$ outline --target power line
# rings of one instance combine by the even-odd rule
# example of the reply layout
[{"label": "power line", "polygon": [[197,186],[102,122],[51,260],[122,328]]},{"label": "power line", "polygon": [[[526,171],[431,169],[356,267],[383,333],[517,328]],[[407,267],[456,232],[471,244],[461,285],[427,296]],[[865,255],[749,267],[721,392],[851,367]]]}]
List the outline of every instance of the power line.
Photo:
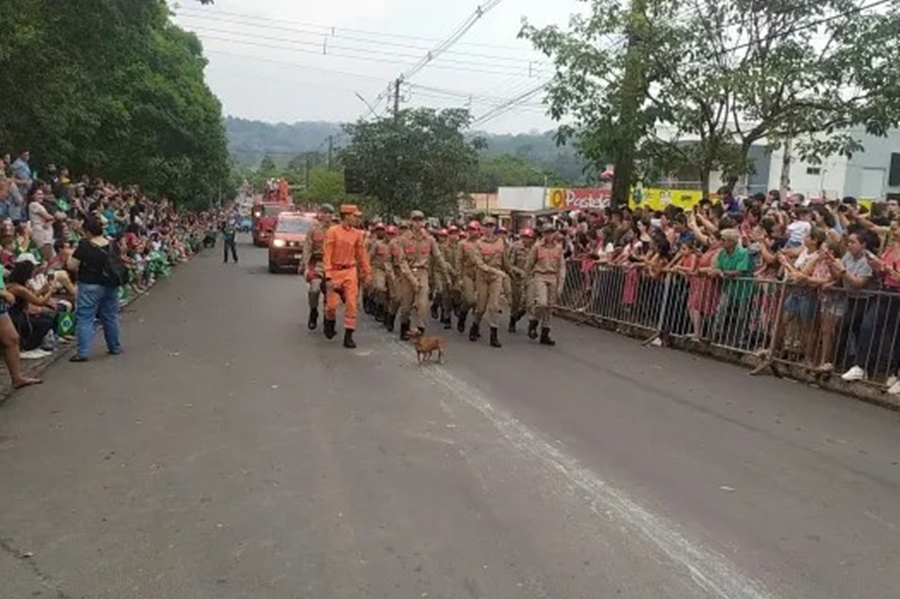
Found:
[{"label": "power line", "polygon": [[[324,41],[307,42],[319,47],[331,40],[339,40],[356,41],[370,44],[422,51],[428,51],[427,47],[400,42],[368,39],[359,36],[345,35],[341,32],[319,31],[307,29],[268,24],[261,24],[238,20],[217,18],[213,16],[204,16],[189,14],[182,16],[187,18],[242,26],[263,29],[270,31],[282,31],[297,34],[315,36]],[[545,65],[549,63],[527,58],[452,50],[448,50],[444,53],[457,56],[484,58],[493,60],[523,63],[539,63]],[[284,39],[256,33],[248,34],[231,30],[227,31],[217,30],[221,33],[235,33],[243,35],[251,35],[265,39]],[[192,29],[208,29],[212,31],[217,31],[207,27],[193,26]],[[358,50],[366,48],[349,48]],[[527,50],[534,51],[533,47]],[[292,39],[287,41],[298,41]],[[522,48],[517,49],[521,52]]]},{"label": "power line", "polygon": [[[260,42],[208,35],[204,35],[204,39],[264,48],[268,48],[321,56],[323,55],[322,50],[313,50]],[[483,69],[466,66],[456,66],[452,64],[431,65],[437,69],[499,75],[505,75],[516,74],[516,72],[509,70]],[[370,56],[339,53],[328,53],[324,56],[390,64],[408,64],[404,61]]]},{"label": "power line", "polygon": [[[406,81],[422,70],[461,39],[486,13],[498,5],[503,0],[489,0],[486,4],[477,6],[475,11],[454,29],[450,35],[409,69],[398,77],[397,82]],[[374,105],[381,101],[385,96],[390,95],[390,91],[385,95],[383,91],[376,99]],[[373,113],[371,111],[362,118],[366,118]]]},{"label": "power line", "polygon": [[522,102],[531,98],[541,92],[549,84],[551,80],[549,79],[528,90],[516,97],[496,107],[474,120],[470,126],[473,127],[493,119],[507,112]]},{"label": "power line", "polygon": [[[319,24],[308,22],[288,20],[222,11],[216,8],[195,8],[186,6],[177,8],[177,12],[186,11],[196,15],[183,15],[208,18],[210,14],[230,16],[246,20],[254,20],[272,23],[286,24],[317,28],[320,34],[328,34],[335,35],[347,32],[378,37],[387,37],[393,39],[404,39],[415,40],[432,43],[443,41],[439,39],[388,32],[341,27]],[[459,42],[464,46],[520,51],[521,47],[508,46],[475,42]]]},{"label": "power line", "polygon": [[[316,50],[307,50],[307,53],[312,53],[320,55],[346,57],[346,56],[333,51],[338,50],[354,52],[361,52],[399,58],[418,58],[417,55],[407,54],[377,49],[371,49],[331,44],[327,44],[327,38],[320,42],[297,40],[282,37],[260,36],[247,33],[203,27],[193,27],[193,30],[246,38],[267,42],[279,42],[312,48]],[[457,65],[468,65],[478,67],[491,67],[492,65],[483,61],[473,61],[450,59],[446,59],[442,62]],[[515,59],[524,64],[516,65],[496,65],[502,68],[517,69],[519,68],[533,70],[532,62],[525,59]],[[228,41],[240,42],[241,40],[228,37]],[[209,39],[223,39],[211,35]],[[257,41],[253,41],[249,43],[257,44]],[[277,47],[282,47],[280,43]]]}]

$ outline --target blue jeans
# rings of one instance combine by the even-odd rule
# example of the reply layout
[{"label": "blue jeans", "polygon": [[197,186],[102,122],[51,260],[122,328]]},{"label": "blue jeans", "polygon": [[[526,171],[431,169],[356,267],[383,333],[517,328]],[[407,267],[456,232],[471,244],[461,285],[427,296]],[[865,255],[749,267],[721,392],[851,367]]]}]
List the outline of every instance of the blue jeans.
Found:
[{"label": "blue jeans", "polygon": [[103,329],[105,341],[109,352],[114,354],[121,353],[121,348],[118,317],[119,304],[118,299],[118,289],[94,284],[79,283],[77,288],[76,315],[77,356],[88,357],[95,332],[94,323],[99,319]]}]

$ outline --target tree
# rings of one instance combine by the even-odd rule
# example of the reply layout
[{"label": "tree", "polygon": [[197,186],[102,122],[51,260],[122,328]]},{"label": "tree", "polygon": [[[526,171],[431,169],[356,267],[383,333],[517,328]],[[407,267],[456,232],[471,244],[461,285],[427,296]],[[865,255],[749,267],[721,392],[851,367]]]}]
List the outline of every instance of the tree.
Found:
[{"label": "tree", "polygon": [[[648,83],[640,99],[637,126],[641,137],[636,156],[647,164],[693,166],[708,192],[710,170],[724,170],[731,185],[752,167],[748,158],[751,145],[764,141],[773,147],[794,136],[804,158],[813,160],[835,153],[849,155],[862,149],[858,130],[881,136],[900,122],[900,69],[900,51],[895,32],[900,30],[900,16],[895,10],[881,13],[866,10],[884,2],[872,0],[862,6],[849,0],[823,0],[814,4],[789,0],[698,0],[688,3],[665,0],[650,3],[642,19],[642,42],[651,50],[643,54],[642,67]],[[554,59],[557,70],[549,92],[553,117],[574,116],[574,125],[559,128],[560,139],[577,138],[579,149],[592,159],[614,151],[620,130],[618,98],[623,84],[624,51],[608,39],[622,33],[630,13],[615,0],[595,0],[589,17],[574,19],[570,31],[525,26],[521,34]]]},{"label": "tree", "polygon": [[518,157],[504,155],[506,156],[483,156],[479,158],[478,168],[468,189],[473,192],[489,193],[494,192],[501,186],[528,186],[561,185],[566,183],[558,173],[542,169],[537,165]]},{"label": "tree", "polygon": [[220,104],[204,82],[205,61],[199,39],[172,24],[164,0],[85,0],[61,3],[23,2],[16,6],[16,27],[11,27],[0,54],[0,146],[32,149],[38,166],[51,162],[68,165],[72,170],[139,185],[151,193],[165,193],[176,201],[204,205],[226,190],[230,180],[227,148]]},{"label": "tree", "polygon": [[339,154],[345,168],[353,173],[368,195],[377,199],[380,211],[388,215],[405,214],[414,209],[421,209],[432,215],[441,216],[456,212],[459,194],[465,191],[477,164],[477,150],[484,145],[480,139],[467,141],[463,133],[471,121],[471,114],[465,109],[436,110],[421,108],[400,110],[396,119],[390,117],[368,122],[363,120],[344,126],[351,142]]},{"label": "tree", "polygon": [[318,166],[310,169],[308,189],[304,192],[303,197],[308,200],[316,203],[333,202],[345,194],[343,173],[336,171],[330,170],[325,167]]}]

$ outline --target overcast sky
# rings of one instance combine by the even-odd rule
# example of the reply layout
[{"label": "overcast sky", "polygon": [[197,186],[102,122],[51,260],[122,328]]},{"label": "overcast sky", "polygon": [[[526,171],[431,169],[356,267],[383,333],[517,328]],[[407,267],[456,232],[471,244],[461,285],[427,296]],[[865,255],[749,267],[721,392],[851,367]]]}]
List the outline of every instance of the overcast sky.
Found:
[{"label": "overcast sky", "polygon": [[[195,32],[202,39],[209,62],[206,72],[208,83],[221,100],[227,115],[271,122],[313,120],[344,122],[358,118],[370,111],[355,93],[372,103],[395,79],[446,38],[486,0],[333,0],[322,2],[301,2],[297,0],[217,0],[214,6],[203,6],[193,0],[180,0],[172,4],[178,25]],[[539,85],[553,73],[546,58],[533,50],[528,42],[516,38],[523,16],[536,25],[567,25],[570,15],[583,10],[585,4],[577,0],[503,0],[480,19],[455,45],[409,80],[403,91],[403,105],[443,107],[465,105],[470,97],[473,116],[485,115],[493,108]],[[490,132],[519,132],[554,128],[537,95],[522,106],[477,126]],[[388,102],[382,101],[376,108],[385,110]]]}]

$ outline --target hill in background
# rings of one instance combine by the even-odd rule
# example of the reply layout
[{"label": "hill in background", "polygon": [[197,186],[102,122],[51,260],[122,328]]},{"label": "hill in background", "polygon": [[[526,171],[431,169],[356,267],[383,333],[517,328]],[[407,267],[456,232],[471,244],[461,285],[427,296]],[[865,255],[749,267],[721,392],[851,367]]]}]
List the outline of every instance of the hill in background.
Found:
[{"label": "hill in background", "polygon": [[[311,152],[327,152],[329,136],[333,141],[334,147],[339,148],[346,140],[341,125],[336,123],[307,121],[290,124],[282,123],[275,124],[232,117],[227,117],[225,122],[230,153],[238,166],[247,167],[258,166],[263,157],[267,155],[280,167],[286,166],[294,156]],[[542,132],[534,131],[526,134],[502,134],[476,133],[487,141],[488,146],[482,153],[488,163],[526,164],[532,167],[531,171],[546,174],[552,183],[565,183],[574,184],[586,182],[584,171],[586,163],[572,146],[556,146],[552,131]],[[500,184],[536,184],[534,177],[528,177],[528,181],[502,180]]]}]

